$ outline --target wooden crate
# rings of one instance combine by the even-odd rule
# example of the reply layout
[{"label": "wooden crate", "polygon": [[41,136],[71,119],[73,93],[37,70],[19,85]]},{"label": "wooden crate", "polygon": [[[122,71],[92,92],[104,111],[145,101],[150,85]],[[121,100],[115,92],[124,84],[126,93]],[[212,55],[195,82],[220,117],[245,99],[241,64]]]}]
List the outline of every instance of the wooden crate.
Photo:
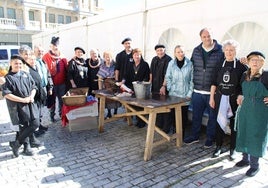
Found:
[{"label": "wooden crate", "polygon": [[75,88],[71,89],[63,96],[62,97],[63,103],[68,106],[80,106],[85,104],[86,102],[88,90],[88,87],[84,87],[86,88]]}]

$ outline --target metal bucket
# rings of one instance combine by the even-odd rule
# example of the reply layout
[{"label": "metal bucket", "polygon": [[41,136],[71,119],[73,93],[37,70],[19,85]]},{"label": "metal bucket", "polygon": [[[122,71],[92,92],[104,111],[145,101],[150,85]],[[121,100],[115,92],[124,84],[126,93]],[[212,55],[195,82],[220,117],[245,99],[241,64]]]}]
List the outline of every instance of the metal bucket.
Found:
[{"label": "metal bucket", "polygon": [[137,99],[148,99],[150,96],[151,84],[150,82],[146,82],[142,81],[144,82],[132,82],[134,89],[135,95]]}]

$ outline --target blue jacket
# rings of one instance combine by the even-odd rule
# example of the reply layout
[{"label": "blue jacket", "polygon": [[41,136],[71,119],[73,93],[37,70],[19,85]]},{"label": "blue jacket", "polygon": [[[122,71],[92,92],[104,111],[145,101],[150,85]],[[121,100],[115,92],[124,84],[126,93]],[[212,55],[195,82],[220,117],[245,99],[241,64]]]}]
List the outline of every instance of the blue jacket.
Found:
[{"label": "blue jacket", "polygon": [[183,67],[180,69],[177,64],[176,59],[172,59],[169,63],[166,73],[165,77],[167,84],[167,90],[169,91],[169,95],[174,96],[183,97],[183,98],[187,97],[191,98],[191,97],[193,90],[193,68],[192,63],[189,59],[185,57],[185,61]]},{"label": "blue jacket", "polygon": [[224,59],[224,55],[222,51],[222,45],[218,44],[216,40],[214,40],[215,45],[213,49],[209,52],[208,53],[207,60],[208,61],[204,62],[203,55],[202,43],[195,48],[194,49],[192,55],[191,60],[193,63],[193,70],[194,68],[193,75],[194,89],[200,90],[209,91],[216,71],[221,66]]}]

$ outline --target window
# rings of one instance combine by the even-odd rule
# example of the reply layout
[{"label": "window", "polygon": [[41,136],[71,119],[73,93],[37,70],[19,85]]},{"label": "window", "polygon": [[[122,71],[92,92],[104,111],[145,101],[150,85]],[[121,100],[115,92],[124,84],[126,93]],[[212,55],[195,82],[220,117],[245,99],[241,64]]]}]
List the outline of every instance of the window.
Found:
[{"label": "window", "polygon": [[0,18],[4,18],[4,8],[2,7],[0,7]]},{"label": "window", "polygon": [[98,0],[94,0],[94,4],[96,8],[97,6],[98,8],[99,4]]},{"label": "window", "polygon": [[16,19],[16,14],[15,9],[9,8],[7,8],[7,18],[12,19]]},{"label": "window", "polygon": [[29,19],[30,21],[34,21],[35,20],[34,17],[34,11],[29,11]]},{"label": "window", "polygon": [[49,14],[49,23],[55,23],[55,14]]},{"label": "window", "polygon": [[0,52],[0,60],[8,60],[8,54],[6,49],[1,49]]},{"label": "window", "polygon": [[62,15],[58,15],[58,23],[60,24],[64,24],[64,16]]},{"label": "window", "polygon": [[66,24],[71,23],[71,16],[66,16],[65,20],[66,18]]},{"label": "window", "polygon": [[18,49],[11,49],[11,56],[15,54],[19,54]]}]

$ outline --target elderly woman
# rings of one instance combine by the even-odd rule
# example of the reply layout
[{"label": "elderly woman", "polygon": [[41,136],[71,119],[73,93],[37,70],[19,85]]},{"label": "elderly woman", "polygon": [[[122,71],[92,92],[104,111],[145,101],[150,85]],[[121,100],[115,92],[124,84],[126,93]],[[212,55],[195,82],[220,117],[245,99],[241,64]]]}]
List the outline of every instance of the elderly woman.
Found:
[{"label": "elderly woman", "polygon": [[216,109],[217,117],[216,134],[215,132],[216,144],[216,148],[214,152],[212,157],[219,157],[222,151],[222,146],[224,137],[227,132],[228,134],[228,123],[231,130],[230,151],[230,159],[233,160],[234,158],[234,153],[236,142],[236,134],[234,130],[234,121],[235,113],[237,109],[237,105],[236,101],[237,97],[241,92],[241,88],[240,81],[242,75],[248,68],[240,62],[236,57],[239,46],[238,42],[231,40],[226,40],[223,44],[223,50],[225,59],[220,69],[215,71],[215,77],[214,82],[211,87],[210,101],[209,103],[212,108]]},{"label": "elderly woman", "polygon": [[[100,68],[97,74],[98,78],[98,83],[99,89],[102,89],[111,90],[114,92],[115,88],[116,90],[115,79],[115,63],[113,59],[112,54],[111,52],[105,51],[103,54],[104,63],[100,65]],[[119,102],[109,101],[110,100],[106,101],[105,107],[106,107],[108,112],[106,118],[107,119],[112,118],[111,109],[114,109],[114,114],[117,114],[117,108],[120,107],[120,103]]]},{"label": "elderly woman", "polygon": [[241,105],[238,111],[237,116],[236,123],[237,133],[236,146],[236,150],[243,153],[243,159],[235,164],[238,167],[245,167],[250,165],[249,169],[246,173],[247,176],[251,177],[255,175],[259,170],[259,157],[263,157],[265,154],[267,145],[268,119],[268,108],[267,104],[268,88],[268,72],[263,71],[263,68],[265,56],[261,52],[253,51],[247,57],[249,67],[248,71],[244,73],[241,80],[242,86],[242,95],[238,95],[237,101],[238,105]]},{"label": "elderly woman", "polygon": [[80,47],[75,47],[74,49],[75,53],[75,57],[72,58],[68,63],[68,78],[70,82],[72,88],[89,87],[88,68],[88,67],[83,56],[85,53],[84,49]]}]

